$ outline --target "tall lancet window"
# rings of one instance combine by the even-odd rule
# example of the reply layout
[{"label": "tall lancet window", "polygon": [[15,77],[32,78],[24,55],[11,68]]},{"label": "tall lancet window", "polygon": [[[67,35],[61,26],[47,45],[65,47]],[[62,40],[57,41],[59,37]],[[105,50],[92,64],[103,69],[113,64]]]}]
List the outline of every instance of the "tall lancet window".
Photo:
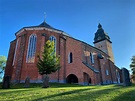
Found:
[{"label": "tall lancet window", "polygon": [[90,59],[91,63],[94,63],[94,57],[93,53],[90,53]]},{"label": "tall lancet window", "polygon": [[36,50],[36,46],[37,36],[34,34],[32,34],[29,38],[28,48],[27,53],[26,62],[29,63],[34,63]]},{"label": "tall lancet window", "polygon": [[56,37],[52,36],[50,36],[49,39],[51,42],[54,41],[54,52],[56,52]]},{"label": "tall lancet window", "polygon": [[73,62],[73,58],[72,53],[71,51],[68,55],[68,63],[72,63]]}]

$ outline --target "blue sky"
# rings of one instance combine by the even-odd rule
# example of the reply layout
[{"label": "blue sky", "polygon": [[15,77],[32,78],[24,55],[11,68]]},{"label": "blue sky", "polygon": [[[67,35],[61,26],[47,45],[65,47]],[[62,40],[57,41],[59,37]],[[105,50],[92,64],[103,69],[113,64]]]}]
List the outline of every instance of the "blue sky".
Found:
[{"label": "blue sky", "polygon": [[119,67],[125,67],[129,69],[130,60],[133,55],[135,55],[135,10],[135,1],[133,0],[0,0],[0,55],[8,56],[8,53],[10,42],[15,39],[15,32],[16,32],[23,27],[28,26],[39,25],[44,19],[44,12],[46,12],[46,22],[55,28],[62,30],[66,32],[75,38],[81,40],[90,44],[91,45],[93,45],[94,33],[95,33],[97,29],[98,23],[101,23],[104,30],[107,32],[111,39],[115,60],[115,64]]}]

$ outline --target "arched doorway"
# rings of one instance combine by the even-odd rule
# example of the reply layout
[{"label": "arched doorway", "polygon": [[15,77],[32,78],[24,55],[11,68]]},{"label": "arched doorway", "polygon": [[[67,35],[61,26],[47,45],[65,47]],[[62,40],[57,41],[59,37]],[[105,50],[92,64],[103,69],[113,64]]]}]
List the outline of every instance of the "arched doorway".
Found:
[{"label": "arched doorway", "polygon": [[89,84],[93,83],[91,82],[91,78],[89,78]]},{"label": "arched doorway", "polygon": [[78,83],[78,79],[76,75],[72,74],[71,74],[67,76],[66,81],[68,83]]},{"label": "arched doorway", "polygon": [[91,83],[91,79],[88,74],[84,72],[83,74],[84,78],[84,85],[89,85]]}]

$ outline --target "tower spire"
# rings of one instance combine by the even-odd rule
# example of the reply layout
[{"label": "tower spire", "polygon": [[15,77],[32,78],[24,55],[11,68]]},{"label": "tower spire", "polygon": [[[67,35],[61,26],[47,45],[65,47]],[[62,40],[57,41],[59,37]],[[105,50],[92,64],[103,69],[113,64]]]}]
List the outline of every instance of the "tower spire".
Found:
[{"label": "tower spire", "polygon": [[46,12],[44,12],[44,22],[46,22]]},{"label": "tower spire", "polygon": [[102,26],[99,22],[97,32],[95,33],[94,42],[94,46],[99,49],[101,50],[110,56],[109,59],[113,62],[114,62],[114,58],[111,44],[112,42],[111,43],[110,38],[106,33],[102,27]]},{"label": "tower spire", "polygon": [[98,27],[98,29],[102,28],[102,26],[99,22]]}]

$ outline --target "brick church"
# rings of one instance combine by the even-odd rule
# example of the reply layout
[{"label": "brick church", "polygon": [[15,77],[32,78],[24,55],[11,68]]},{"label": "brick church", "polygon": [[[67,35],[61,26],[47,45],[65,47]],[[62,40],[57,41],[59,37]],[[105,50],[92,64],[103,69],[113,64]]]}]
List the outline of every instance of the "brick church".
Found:
[{"label": "brick church", "polygon": [[94,42],[94,46],[88,44],[84,42],[74,38],[68,34],[61,30],[54,28],[48,24],[44,20],[40,25],[36,26],[34,26],[24,27],[15,33],[16,37],[16,39],[12,41],[11,40],[10,47],[7,62],[5,72],[5,76],[9,76],[12,83],[17,82],[24,83],[26,78],[29,77],[31,83],[41,83],[42,81],[42,77],[38,72],[36,65],[38,61],[37,54],[41,54],[42,51],[46,41],[49,40],[54,41],[55,45],[55,51],[57,55],[60,55],[60,62],[61,66],[60,70],[59,70],[54,73],[49,75],[50,79],[50,82],[67,83],[77,83],[82,85],[86,85],[90,84],[94,85],[99,84],[105,84],[120,83],[121,81],[121,70],[116,66],[115,66],[111,43],[112,45],[112,43],[109,36],[105,32],[100,23],[98,26],[98,28],[95,34]]}]

